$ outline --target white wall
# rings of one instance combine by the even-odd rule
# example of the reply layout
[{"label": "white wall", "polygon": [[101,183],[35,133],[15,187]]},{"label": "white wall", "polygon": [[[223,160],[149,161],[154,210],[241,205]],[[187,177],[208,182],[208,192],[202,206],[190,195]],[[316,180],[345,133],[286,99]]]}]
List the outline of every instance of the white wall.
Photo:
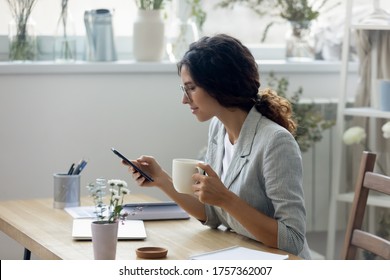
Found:
[{"label": "white wall", "polygon": [[[142,154],[151,154],[160,159],[163,166],[169,169],[170,159],[175,156],[194,157],[206,141],[207,124],[196,122],[187,107],[180,104],[181,94],[178,86],[179,78],[172,74],[161,74],[113,73],[115,74],[21,75],[6,75],[1,77],[1,108],[0,112],[1,144],[0,148],[2,181],[19,187],[1,193],[1,199],[12,199],[20,197],[39,197],[51,195],[52,178],[51,173],[61,171],[66,171],[73,161],[78,161],[82,156],[90,160],[82,176],[82,182],[86,184],[98,176],[127,178],[127,173],[119,164],[118,158],[109,150],[112,145],[133,159]],[[180,146],[176,143],[187,143]]]},{"label": "white wall", "polygon": [[[200,149],[206,144],[207,134],[207,123],[196,122],[186,106],[181,105],[181,93],[179,89],[179,78],[173,73],[153,73],[145,75],[134,73],[93,75],[89,74],[49,75],[0,75],[0,164],[1,168],[0,200],[52,197],[53,173],[67,171],[71,163],[84,157],[90,160],[86,168],[82,173],[81,183],[83,187],[98,177],[115,178],[127,180],[133,193],[140,192],[140,188],[134,185],[125,167],[120,164],[120,160],[109,150],[114,146],[130,158],[135,158],[143,154],[154,155],[169,172],[172,158],[177,157],[196,157]],[[8,238],[0,237],[0,259],[22,257],[22,250],[15,250],[15,245],[8,248]],[[162,194],[154,190],[153,195],[163,200]],[[151,193],[151,189],[141,191]]]},{"label": "white wall", "polygon": [[[115,178],[127,180],[133,193],[145,192],[159,199],[167,199],[157,189],[142,189],[135,185],[118,158],[109,150],[113,146],[132,159],[142,154],[154,155],[166,170],[170,172],[172,157],[196,157],[207,141],[208,123],[199,123],[192,115],[187,106],[181,104],[180,80],[176,73],[175,65],[169,63],[162,66],[143,64],[137,66],[116,64],[107,67],[107,72],[103,64],[87,65],[89,71],[78,65],[66,67],[51,65],[28,64],[24,65],[0,64],[0,200],[7,200],[52,197],[53,173],[67,171],[71,163],[84,157],[90,160],[86,168],[82,173],[81,183],[83,187],[98,177]],[[321,97],[338,98],[338,64],[332,66],[333,71],[324,71],[326,65],[294,67],[290,64],[282,65],[265,63],[260,65],[264,84],[269,72],[276,69],[278,75],[289,77],[291,91],[300,85],[304,87],[304,97]],[[23,255],[23,248],[3,233],[0,233],[0,259],[20,259]],[[81,193],[86,194],[84,187]]]}]

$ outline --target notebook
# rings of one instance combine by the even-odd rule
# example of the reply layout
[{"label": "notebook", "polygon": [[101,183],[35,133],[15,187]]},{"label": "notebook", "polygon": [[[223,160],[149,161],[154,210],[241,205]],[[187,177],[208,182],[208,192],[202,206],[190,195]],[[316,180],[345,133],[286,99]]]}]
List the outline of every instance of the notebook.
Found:
[{"label": "notebook", "polygon": [[[186,219],[190,218],[188,214],[179,206],[174,202],[169,201],[165,202],[140,202],[127,204],[123,205],[125,211],[129,214],[127,217],[128,220],[167,220]],[[88,218],[92,219],[92,218],[96,217],[96,210],[94,206],[80,206],[78,207],[66,207],[64,210],[68,213],[75,219]]]},{"label": "notebook", "polygon": [[170,220],[185,219],[189,219],[189,215],[179,206],[175,202],[166,202],[156,202],[138,203],[124,204],[124,210],[130,214],[127,217],[128,220]]},{"label": "notebook", "polygon": [[[122,222],[119,222],[118,229],[118,240],[142,240],[147,237],[143,221],[141,220],[126,220]],[[94,219],[74,219],[73,222],[72,235],[73,239],[78,240],[92,240],[91,228],[91,224]]]}]

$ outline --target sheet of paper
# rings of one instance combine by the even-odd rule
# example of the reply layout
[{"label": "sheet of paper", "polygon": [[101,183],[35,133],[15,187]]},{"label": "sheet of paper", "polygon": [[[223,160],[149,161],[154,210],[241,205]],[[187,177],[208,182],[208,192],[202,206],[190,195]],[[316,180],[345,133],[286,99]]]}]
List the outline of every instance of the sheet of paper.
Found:
[{"label": "sheet of paper", "polygon": [[195,260],[281,260],[288,259],[288,255],[283,255],[271,253],[266,252],[257,250],[249,249],[248,248],[235,246],[236,247],[231,247],[224,249],[193,256],[190,257],[190,259]]},{"label": "sheet of paper", "polygon": [[67,207],[63,209],[74,218],[76,219],[85,218],[96,218],[95,209],[95,207],[93,206],[81,206],[77,207]]}]

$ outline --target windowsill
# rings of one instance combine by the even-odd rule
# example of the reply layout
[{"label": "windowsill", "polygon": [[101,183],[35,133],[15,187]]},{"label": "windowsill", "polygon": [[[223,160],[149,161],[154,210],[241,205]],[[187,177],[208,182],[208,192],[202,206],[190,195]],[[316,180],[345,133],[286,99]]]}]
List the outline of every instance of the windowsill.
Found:
[{"label": "windowsill", "polygon": [[[0,75],[15,74],[63,74],[90,73],[101,74],[124,73],[177,73],[176,64],[168,61],[156,62],[138,62],[131,60],[123,60],[112,62],[92,62],[78,61],[71,63],[58,63],[51,61],[23,62],[0,62]],[[341,61],[326,61],[318,60],[311,62],[290,62],[283,60],[258,60],[260,72],[268,72],[299,73],[331,73],[340,72]],[[357,63],[351,63],[349,68],[351,72],[357,72]]]},{"label": "windowsill", "polygon": [[[116,43],[118,54],[118,61],[112,62],[90,62],[83,60],[84,54],[81,52],[76,54],[79,60],[73,63],[57,63],[52,60],[52,45],[53,38],[49,36],[42,36],[38,37],[38,43],[40,52],[39,56],[39,60],[32,62],[15,62],[7,61],[8,53],[8,37],[0,35],[0,75],[15,74],[70,74],[83,73],[87,74],[91,73],[100,74],[125,73],[177,73],[176,64],[166,60],[159,62],[137,62],[133,59],[132,52],[132,45],[130,37],[120,37],[116,38]],[[291,62],[284,60],[284,56],[285,50],[283,45],[270,45],[255,44],[247,46],[258,60],[260,73],[266,72],[293,73],[340,73],[341,61],[333,61],[317,60],[310,62]],[[78,51],[84,50],[84,37],[78,38]],[[353,72],[357,72],[357,62],[350,63],[349,71]]]}]

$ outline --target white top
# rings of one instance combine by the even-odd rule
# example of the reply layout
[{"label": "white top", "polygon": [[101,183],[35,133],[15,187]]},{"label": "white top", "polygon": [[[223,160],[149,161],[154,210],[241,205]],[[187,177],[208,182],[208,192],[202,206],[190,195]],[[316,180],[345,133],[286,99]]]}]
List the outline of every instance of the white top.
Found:
[{"label": "white top", "polygon": [[222,182],[226,181],[225,180],[226,174],[226,169],[227,171],[229,167],[232,160],[233,155],[235,148],[235,147],[230,141],[227,133],[226,132],[224,139],[224,151],[223,162],[221,178]]}]

